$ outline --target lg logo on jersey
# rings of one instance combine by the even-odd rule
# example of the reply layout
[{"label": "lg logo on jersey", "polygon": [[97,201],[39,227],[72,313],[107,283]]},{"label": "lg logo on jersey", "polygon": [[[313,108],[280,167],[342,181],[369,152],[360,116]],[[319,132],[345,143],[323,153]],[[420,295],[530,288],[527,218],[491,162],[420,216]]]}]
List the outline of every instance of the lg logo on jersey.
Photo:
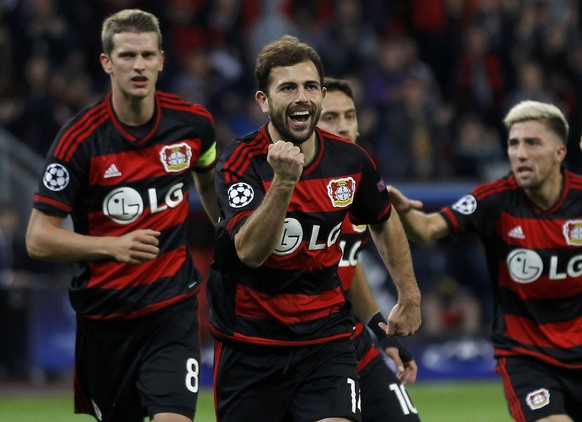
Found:
[{"label": "lg logo on jersey", "polygon": [[[304,231],[299,221],[293,218],[286,218],[284,224],[282,235],[278,245],[275,248],[273,253],[280,256],[289,255],[296,251],[301,244],[304,238]],[[312,226],[308,249],[309,250],[318,250],[330,247],[336,243],[341,232],[341,222],[327,234],[327,238],[325,243],[317,241],[320,236],[321,226],[317,225]]]},{"label": "lg logo on jersey", "polygon": [[[110,192],[103,201],[103,213],[113,221],[119,224],[129,224],[135,221],[144,212],[144,202],[139,192],[133,188],[125,187],[120,187]],[[157,190],[153,188],[148,189],[148,201],[151,214],[155,214],[177,206],[185,199],[182,191],[183,183],[179,183],[171,187],[171,188],[166,194],[161,205],[159,202]]]},{"label": "lg logo on jersey", "polygon": [[[526,249],[514,249],[508,256],[506,260],[509,273],[513,281],[522,284],[527,284],[536,281],[541,275],[544,269],[544,265],[542,259],[537,252]],[[548,278],[552,280],[560,280],[568,277],[573,278],[582,276],[582,255],[576,255],[569,260],[566,266],[566,272],[558,272],[558,256],[551,256],[549,265]]]}]

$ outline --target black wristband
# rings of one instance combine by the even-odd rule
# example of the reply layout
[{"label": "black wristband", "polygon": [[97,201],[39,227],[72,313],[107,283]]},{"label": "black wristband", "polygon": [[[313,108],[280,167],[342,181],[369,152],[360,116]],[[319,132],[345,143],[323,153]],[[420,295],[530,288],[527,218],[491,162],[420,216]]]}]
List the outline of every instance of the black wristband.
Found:
[{"label": "black wristband", "polygon": [[390,337],[379,327],[379,323],[381,322],[386,324],[387,323],[383,316],[382,316],[381,312],[377,312],[369,321],[367,325],[377,338],[378,343],[384,352],[387,348],[392,347],[399,349],[399,355],[403,362],[408,362],[413,360],[412,354],[410,352],[396,337]]}]

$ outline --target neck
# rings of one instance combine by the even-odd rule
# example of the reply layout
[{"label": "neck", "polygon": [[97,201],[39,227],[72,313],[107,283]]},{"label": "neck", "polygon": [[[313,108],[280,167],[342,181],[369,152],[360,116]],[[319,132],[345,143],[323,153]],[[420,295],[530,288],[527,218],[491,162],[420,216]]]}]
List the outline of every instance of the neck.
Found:
[{"label": "neck", "polygon": [[122,93],[116,93],[115,90],[112,94],[112,105],[118,119],[123,123],[129,126],[139,126],[145,124],[153,117],[155,108],[155,96],[153,95],[145,97],[135,97]]},{"label": "neck", "polygon": [[545,211],[554,206],[560,198],[563,190],[564,178],[560,171],[558,174],[553,176],[541,186],[536,189],[525,189],[525,194],[536,206]]},{"label": "neck", "polygon": [[[317,135],[315,129],[310,137],[305,141],[299,144],[294,144],[299,147],[300,151],[304,154],[305,160],[305,165],[308,165],[314,158],[317,151]],[[288,142],[293,142],[282,137],[274,126],[270,121],[267,125],[267,130],[272,142],[276,142],[279,140],[287,141]]]}]

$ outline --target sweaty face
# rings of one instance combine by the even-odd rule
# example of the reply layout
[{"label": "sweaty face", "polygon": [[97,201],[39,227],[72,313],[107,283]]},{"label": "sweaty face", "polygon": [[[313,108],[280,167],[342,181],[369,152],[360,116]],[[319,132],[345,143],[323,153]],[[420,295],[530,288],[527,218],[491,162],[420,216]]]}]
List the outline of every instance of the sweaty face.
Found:
[{"label": "sweaty face", "polygon": [[355,143],[358,135],[358,123],[354,101],[347,95],[344,92],[337,90],[328,91],[323,102],[323,108],[320,120],[319,119],[318,127],[346,138]]},{"label": "sweaty face", "polygon": [[544,123],[536,120],[529,120],[513,124],[509,132],[508,147],[508,155],[518,186],[525,189],[540,190],[560,171],[560,166],[565,156],[565,147],[556,134],[548,129]]},{"label": "sweaty face", "polygon": [[110,55],[101,54],[101,62],[104,69],[111,77],[112,87],[121,91],[127,96],[142,97],[154,94],[158,76],[163,68],[164,57],[163,52],[159,50],[157,34],[153,32],[136,33],[132,32],[122,32],[114,36],[114,48]]},{"label": "sweaty face", "polygon": [[256,97],[263,111],[269,113],[270,121],[279,138],[273,141],[281,139],[298,145],[310,139],[314,134],[314,130],[321,113],[322,102],[325,92],[321,87],[319,75],[315,66],[310,60],[292,66],[282,67],[276,67],[271,70],[268,96],[259,90]]}]

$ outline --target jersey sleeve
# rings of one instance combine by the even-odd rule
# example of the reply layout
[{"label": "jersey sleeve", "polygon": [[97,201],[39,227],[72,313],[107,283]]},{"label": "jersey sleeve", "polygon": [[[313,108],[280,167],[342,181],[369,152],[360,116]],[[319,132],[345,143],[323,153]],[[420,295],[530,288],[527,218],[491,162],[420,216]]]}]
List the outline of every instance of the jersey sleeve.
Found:
[{"label": "jersey sleeve", "polygon": [[355,144],[359,151],[361,170],[361,178],[360,185],[356,192],[353,205],[350,209],[350,221],[357,225],[365,225],[378,223],[386,220],[389,218],[391,210],[390,198],[384,182],[382,178],[377,171],[375,164],[365,151]]},{"label": "jersey sleeve", "polygon": [[[265,189],[261,175],[256,171],[256,167],[248,156],[244,146],[235,142],[226,147],[218,161],[216,176],[216,192],[223,225],[233,238],[248,217],[262,202],[265,195]],[[247,161],[241,168],[245,169],[241,171],[240,163]]]},{"label": "jersey sleeve", "polygon": [[45,161],[44,171],[33,198],[33,207],[47,214],[61,217],[65,217],[70,214],[76,201],[79,189],[83,185],[87,173],[88,159],[83,154],[83,150],[78,148],[72,157],[63,157],[59,152],[59,147],[63,141],[63,134],[67,134],[67,126],[59,132],[52,145]]},{"label": "jersey sleeve", "polygon": [[213,117],[207,109],[200,105],[194,105],[193,107],[200,120],[199,128],[198,128],[201,141],[201,148],[200,155],[193,167],[193,171],[200,172],[202,173],[208,171],[214,167],[217,161],[217,140],[215,126]]},{"label": "jersey sleeve", "polygon": [[453,204],[440,210],[440,213],[445,220],[451,232],[455,234],[468,233],[488,233],[495,229],[495,223],[497,219],[494,215],[495,204],[496,198],[493,196],[484,196],[477,193],[480,187],[477,187],[470,192],[459,199]]}]

